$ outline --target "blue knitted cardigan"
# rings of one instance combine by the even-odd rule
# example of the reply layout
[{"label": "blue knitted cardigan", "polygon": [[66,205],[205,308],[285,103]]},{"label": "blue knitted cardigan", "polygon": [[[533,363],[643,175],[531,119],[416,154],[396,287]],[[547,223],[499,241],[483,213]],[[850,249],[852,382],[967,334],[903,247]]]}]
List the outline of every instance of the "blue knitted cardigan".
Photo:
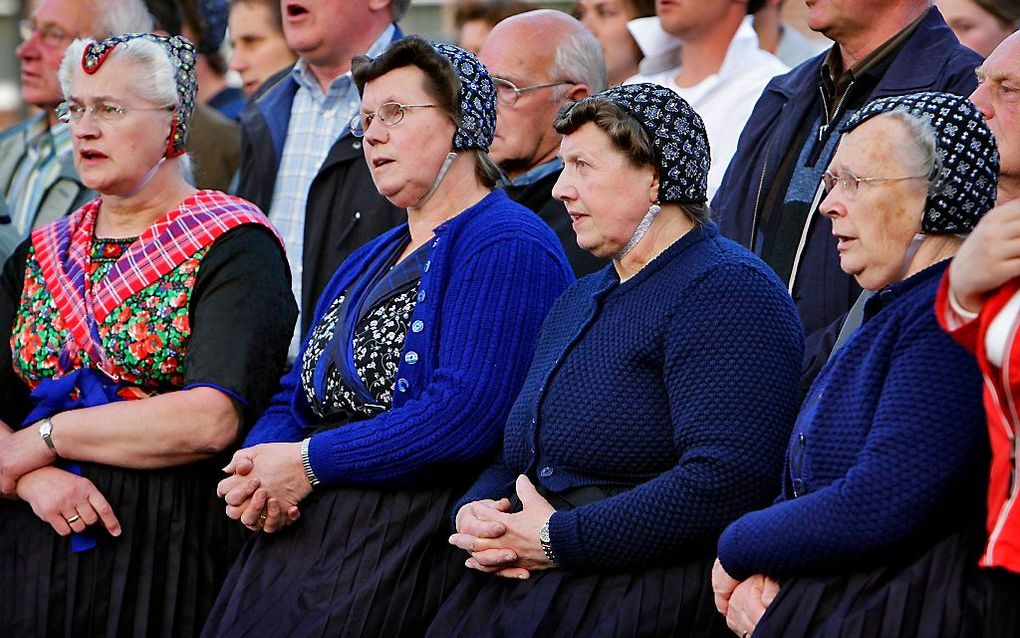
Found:
[{"label": "blue knitted cardigan", "polygon": [[577,282],[554,306],[544,324],[531,370],[508,419],[501,458],[484,472],[458,506],[471,500],[512,496],[516,476],[524,472],[546,490],[558,495],[578,487],[596,486],[614,496],[551,516],[550,531],[552,548],[560,567],[572,570],[614,571],[713,556],[717,536],[728,523],[747,511],[768,503],[778,490],[783,451],[797,411],[799,371],[803,346],[802,330],[794,305],[774,273],[745,249],[719,235],[713,223],[692,230],[622,285],[612,265]]},{"label": "blue knitted cardigan", "polygon": [[[489,458],[499,442],[506,416],[528,369],[541,323],[554,301],[574,279],[557,238],[544,222],[500,191],[496,191],[435,229],[419,285],[418,300],[412,314],[396,375],[397,380],[391,409],[370,419],[346,424],[312,436],[308,452],[312,469],[325,486],[397,483],[445,475],[466,464],[477,463]],[[281,381],[281,389],[247,437],[245,447],[267,442],[302,440],[312,431],[327,425],[310,410],[301,387],[299,363]],[[363,270],[400,235],[409,232],[403,224],[358,249],[340,266],[318,301],[313,326],[318,323],[334,299],[361,277],[372,276]],[[308,343],[302,345],[298,363]]]},{"label": "blue knitted cardigan", "polygon": [[938,284],[948,262],[939,263],[872,297],[865,309],[865,323],[823,368],[803,406],[791,438],[785,466],[783,494],[772,507],[745,515],[727,528],[719,540],[719,559],[727,572],[739,580],[758,573],[780,578],[866,569],[894,552],[917,550],[969,525],[980,525],[987,454],[987,438],[981,393],[982,381],[976,362],[938,326],[933,307]]}]

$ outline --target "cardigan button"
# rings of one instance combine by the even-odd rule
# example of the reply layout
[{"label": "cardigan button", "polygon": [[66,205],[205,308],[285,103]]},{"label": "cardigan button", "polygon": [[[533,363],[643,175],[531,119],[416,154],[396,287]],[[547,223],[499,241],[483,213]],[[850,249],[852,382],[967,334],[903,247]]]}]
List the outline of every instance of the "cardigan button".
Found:
[{"label": "cardigan button", "polygon": [[417,300],[419,303],[424,301],[426,297],[426,293],[423,290],[418,292],[417,296]]},{"label": "cardigan button", "polygon": [[542,478],[548,478],[554,474],[554,469],[549,466],[545,466],[540,470],[539,475]]},{"label": "cardigan button", "polygon": [[411,330],[415,333],[419,333],[424,329],[424,324],[422,320],[417,320],[412,323]]},{"label": "cardigan button", "polygon": [[399,392],[403,393],[407,391],[409,386],[409,382],[403,378],[399,378],[396,384],[396,387]]},{"label": "cardigan button", "polygon": [[431,264],[431,260],[427,260],[424,265],[423,268],[423,272],[428,272],[430,268]]},{"label": "cardigan button", "polygon": [[415,351],[410,351],[405,354],[404,361],[413,366],[418,360],[418,355]]}]

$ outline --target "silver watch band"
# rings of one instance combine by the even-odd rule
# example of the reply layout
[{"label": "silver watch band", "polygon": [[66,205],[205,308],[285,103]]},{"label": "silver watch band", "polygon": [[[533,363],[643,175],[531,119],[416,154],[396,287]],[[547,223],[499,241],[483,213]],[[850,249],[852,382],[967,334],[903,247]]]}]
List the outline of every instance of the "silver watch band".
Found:
[{"label": "silver watch band", "polygon": [[302,441],[301,446],[301,459],[304,471],[310,484],[313,489],[320,485],[320,481],[315,474],[310,464],[309,455],[310,436]]}]

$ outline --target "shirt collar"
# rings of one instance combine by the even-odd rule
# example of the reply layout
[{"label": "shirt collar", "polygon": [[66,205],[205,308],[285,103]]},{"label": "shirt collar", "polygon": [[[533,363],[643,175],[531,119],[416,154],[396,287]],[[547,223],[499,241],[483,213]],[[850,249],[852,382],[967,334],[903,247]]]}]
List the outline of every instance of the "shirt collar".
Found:
[{"label": "shirt collar", "polygon": [[[306,60],[302,57],[296,62],[291,71],[291,75],[298,84],[317,99],[338,94],[349,89],[353,86],[353,74],[349,71],[331,81],[327,93],[324,94],[318,81],[309,69]],[[382,53],[390,44],[396,31],[396,24],[390,23],[373,43],[365,54],[369,57],[375,57]]]},{"label": "shirt collar", "polygon": [[558,157],[554,158],[531,169],[515,179],[504,177],[501,185],[504,187],[522,187],[529,186],[557,171],[562,169],[564,165],[562,159]]},{"label": "shirt collar", "polygon": [[823,87],[833,96],[840,96],[846,89],[852,80],[871,73],[883,71],[886,63],[891,61],[902,47],[910,38],[927,15],[925,13],[848,69],[844,69],[838,44],[831,47],[820,70]]}]

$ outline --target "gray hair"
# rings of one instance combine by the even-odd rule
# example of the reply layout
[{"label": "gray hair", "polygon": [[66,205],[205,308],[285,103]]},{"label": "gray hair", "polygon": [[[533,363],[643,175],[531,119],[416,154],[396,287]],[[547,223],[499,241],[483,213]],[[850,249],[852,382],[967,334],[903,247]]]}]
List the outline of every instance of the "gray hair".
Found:
[{"label": "gray hair", "polygon": [[153,17],[142,0],[92,0],[100,15],[96,22],[91,36],[97,40],[101,40],[114,35],[129,33],[151,33],[154,29],[154,21]]},{"label": "gray hair", "polygon": [[398,21],[405,16],[411,4],[411,0],[392,0],[393,16],[393,21]]},{"label": "gray hair", "polygon": [[[117,45],[110,54],[140,67],[132,84],[132,89],[139,97],[157,104],[180,107],[181,103],[177,90],[176,69],[162,46],[150,40],[136,39]],[[75,72],[80,69],[84,50],[94,40],[78,38],[68,47],[61,62],[58,75],[64,99],[70,99]],[[193,180],[191,161],[189,155],[185,154],[180,156],[179,168],[182,176],[189,182]]]},{"label": "gray hair", "polygon": [[557,46],[554,61],[550,68],[550,76],[555,79],[587,84],[592,94],[600,92],[608,88],[607,72],[602,49],[596,38],[586,28],[577,29],[567,38]]},{"label": "gray hair", "polygon": [[943,172],[942,162],[937,152],[937,134],[929,122],[924,118],[904,110],[894,110],[879,114],[876,118],[883,117],[900,122],[907,127],[912,144],[911,150],[916,160],[919,171],[927,176],[927,189],[929,197],[937,195],[941,189],[941,180]]}]

